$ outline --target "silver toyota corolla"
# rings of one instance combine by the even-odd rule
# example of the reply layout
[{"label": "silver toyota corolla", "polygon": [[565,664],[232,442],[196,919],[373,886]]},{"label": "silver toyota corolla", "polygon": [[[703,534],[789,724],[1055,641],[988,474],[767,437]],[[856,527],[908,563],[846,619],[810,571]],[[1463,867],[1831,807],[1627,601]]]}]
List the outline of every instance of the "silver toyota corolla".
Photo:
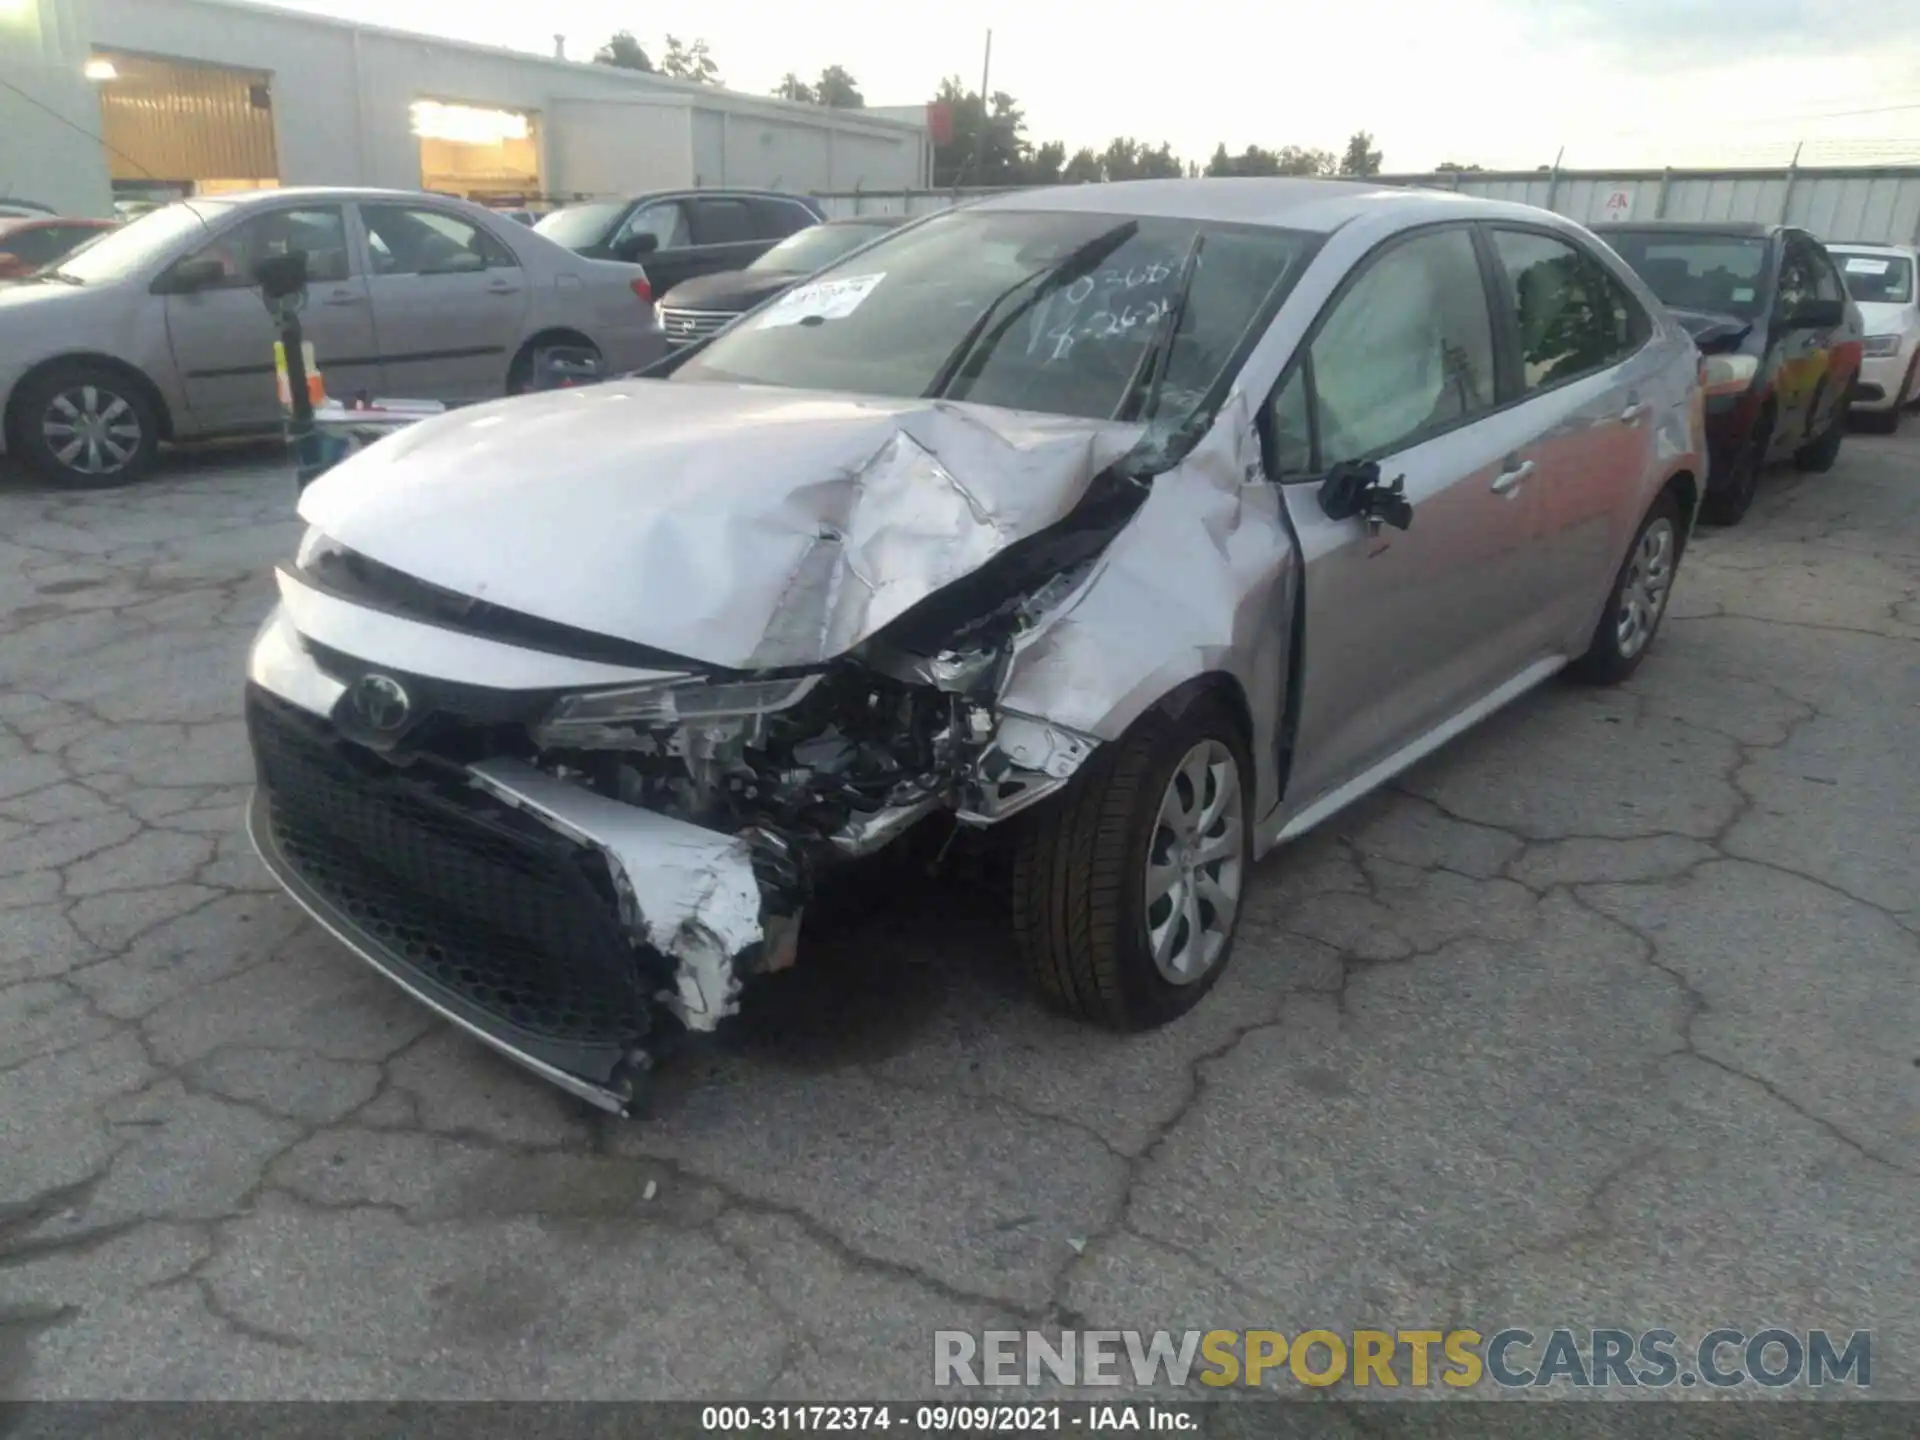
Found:
[{"label": "silver toyota corolla", "polygon": [[664,352],[645,271],[638,265],[584,259],[507,218],[462,201],[412,191],[287,189],[176,202],[105,235],[27,281],[0,289],[0,445],[55,481],[81,485],[131,482],[149,466],[159,442],[272,429],[282,419],[274,379],[275,328],[251,279],[259,260],[301,249],[307,256],[309,299],[301,320],[331,394],[345,399],[357,393],[458,402],[495,398],[527,386],[535,350],[549,344],[587,345],[599,351],[611,370],[638,368]]},{"label": "silver toyota corolla", "polygon": [[1704,480],[1697,352],[1639,281],[1582,228],[1532,208],[1441,194],[1312,181],[1200,180],[1086,186],[1003,196],[904,228],[755,310],[661,375],[483,405],[429,420],[350,459],[303,494],[306,533],[250,657],[247,711],[259,777],[249,828],[271,871],[326,928],[420,1000],[553,1081],[611,1110],[627,1109],[662,1024],[713,1030],[756,975],[788,965],[815,886],[927,825],[1002,832],[1012,846],[1012,927],[1037,988],[1070,1012],[1124,1029],[1160,1025],[1195,1005],[1226,966],[1253,863],[1563,667],[1602,683],[1630,675],[1656,636]]}]

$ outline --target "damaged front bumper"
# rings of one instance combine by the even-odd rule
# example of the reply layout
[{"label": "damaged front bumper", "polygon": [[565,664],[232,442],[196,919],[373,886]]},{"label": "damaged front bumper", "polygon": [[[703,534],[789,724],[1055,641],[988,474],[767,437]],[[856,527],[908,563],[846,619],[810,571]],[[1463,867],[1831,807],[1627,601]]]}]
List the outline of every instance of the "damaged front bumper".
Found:
[{"label": "damaged front bumper", "polygon": [[249,663],[246,714],[257,782],[246,825],[263,863],[296,902],[366,962],[439,1015],[549,1081],[605,1110],[626,1115],[643,1086],[662,1023],[706,1033],[736,1012],[749,980],[792,963],[816,864],[866,856],[892,843],[919,821],[945,808],[963,823],[991,824],[1063,785],[1095,742],[1010,715],[982,736],[967,778],[913,802],[861,812],[810,842],[748,824],[731,833],[607,795],[520,758],[428,744],[382,753],[352,722],[353,695],[336,657],[323,666],[285,608],[263,625]]}]

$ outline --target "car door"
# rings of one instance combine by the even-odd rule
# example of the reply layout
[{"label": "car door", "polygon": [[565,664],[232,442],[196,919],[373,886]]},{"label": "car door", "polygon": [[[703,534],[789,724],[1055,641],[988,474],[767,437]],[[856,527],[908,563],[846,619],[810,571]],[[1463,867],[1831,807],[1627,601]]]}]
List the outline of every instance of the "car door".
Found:
[{"label": "car door", "polygon": [[524,329],[530,301],[528,278],[511,250],[478,223],[449,210],[420,204],[362,202],[357,206],[369,253],[369,282],[383,393],[396,397],[451,401],[493,398],[505,393],[508,369]]},{"label": "car door", "polygon": [[1542,653],[1565,648],[1590,620],[1596,598],[1613,574],[1638,516],[1626,501],[1638,495],[1655,454],[1650,400],[1661,361],[1647,348],[1653,321],[1603,261],[1572,237],[1540,228],[1502,224],[1485,229],[1495,266],[1496,297],[1513,351],[1511,400],[1527,433],[1535,500],[1530,587],[1542,600],[1527,616],[1527,644]]},{"label": "car door", "polygon": [[[1513,410],[1498,411],[1496,332],[1479,252],[1471,226],[1458,224],[1413,231],[1371,252],[1331,300],[1276,391],[1268,416],[1274,463],[1303,559],[1304,636],[1288,808],[1296,813],[1357,778],[1516,675],[1529,660],[1527,612],[1540,600],[1531,551],[1537,494],[1527,447],[1533,432]],[[1320,499],[1323,480],[1336,463],[1377,461],[1383,481],[1403,483],[1412,518],[1406,530],[1331,517]]]},{"label": "car door", "polygon": [[679,198],[652,201],[635,208],[622,223],[607,247],[610,257],[643,265],[655,296],[662,296],[682,280],[698,272],[687,206]]},{"label": "car door", "polygon": [[1780,272],[1770,319],[1772,342],[1777,351],[1772,394],[1775,415],[1768,458],[1779,458],[1799,448],[1813,429],[1815,396],[1826,373],[1828,349],[1824,332],[1794,321],[1801,308],[1818,297],[1819,281],[1812,242],[1794,231],[1783,236]]},{"label": "car door", "polygon": [[1824,433],[1840,413],[1858,376],[1864,353],[1864,326],[1831,253],[1811,236],[1799,235],[1809,252],[1816,300],[1839,308],[1841,318],[1835,324],[1812,329],[1812,342],[1819,354],[1819,376],[1812,397],[1805,436],[1810,439]]},{"label": "car door", "polygon": [[693,238],[698,257],[699,273],[718,273],[744,268],[782,237],[747,197],[729,196],[698,196],[689,201]]},{"label": "car door", "polygon": [[[164,307],[169,346],[196,432],[214,432],[270,426],[282,418],[275,380],[274,349],[279,333],[254,285],[253,269],[261,260],[303,249],[307,256],[308,301],[300,316],[304,340],[312,346],[329,394],[344,395],[377,385],[379,372],[367,281],[351,247],[345,206],[301,203],[255,211],[221,229],[162,273],[153,287]],[[199,283],[180,289],[182,278],[200,269]]]}]

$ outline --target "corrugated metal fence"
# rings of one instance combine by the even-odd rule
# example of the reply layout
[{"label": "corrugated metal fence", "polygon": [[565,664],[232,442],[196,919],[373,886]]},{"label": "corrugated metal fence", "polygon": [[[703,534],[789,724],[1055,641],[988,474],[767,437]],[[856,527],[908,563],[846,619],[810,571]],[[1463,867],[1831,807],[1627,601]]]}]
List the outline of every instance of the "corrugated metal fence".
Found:
[{"label": "corrugated metal fence", "polygon": [[[1920,243],[1920,167],[1810,167],[1767,170],[1448,172],[1379,176],[1380,183],[1443,189],[1536,205],[1588,224],[1611,219],[1730,220],[1798,224],[1828,242]],[[863,214],[926,214],[990,194],[1006,193],[1004,189],[815,192],[828,214],[837,218]]]}]

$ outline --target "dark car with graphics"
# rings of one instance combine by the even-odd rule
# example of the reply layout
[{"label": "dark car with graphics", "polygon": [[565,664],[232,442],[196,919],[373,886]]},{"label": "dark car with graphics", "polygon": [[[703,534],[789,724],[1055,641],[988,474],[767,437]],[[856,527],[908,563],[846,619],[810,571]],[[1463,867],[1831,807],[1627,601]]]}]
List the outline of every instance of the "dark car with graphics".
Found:
[{"label": "dark car with graphics", "polygon": [[1746,223],[1633,222],[1594,227],[1690,332],[1702,354],[1711,471],[1700,517],[1712,523],[1734,525],[1750,507],[1766,464],[1789,458],[1803,472],[1831,470],[1844,439],[1849,400],[1862,363],[1864,326],[1831,255],[1811,233],[1792,227]]}]

